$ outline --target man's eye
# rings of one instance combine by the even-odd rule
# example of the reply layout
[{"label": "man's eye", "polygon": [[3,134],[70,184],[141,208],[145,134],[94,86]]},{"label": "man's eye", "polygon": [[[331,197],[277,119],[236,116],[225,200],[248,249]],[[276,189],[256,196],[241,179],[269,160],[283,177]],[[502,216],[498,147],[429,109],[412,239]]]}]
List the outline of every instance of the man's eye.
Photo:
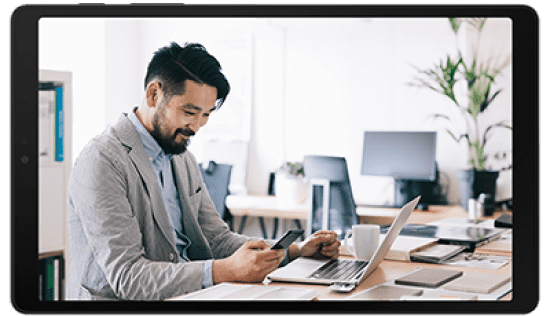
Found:
[{"label": "man's eye", "polygon": [[196,115],[196,113],[187,111],[183,111],[185,112],[185,114],[193,116],[194,115]]}]

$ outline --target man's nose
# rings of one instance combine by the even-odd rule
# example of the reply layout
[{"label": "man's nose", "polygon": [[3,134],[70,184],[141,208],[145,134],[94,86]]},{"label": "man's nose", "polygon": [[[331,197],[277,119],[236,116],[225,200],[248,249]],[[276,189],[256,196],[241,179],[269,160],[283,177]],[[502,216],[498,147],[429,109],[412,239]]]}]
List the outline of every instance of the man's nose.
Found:
[{"label": "man's nose", "polygon": [[187,127],[192,130],[193,130],[193,132],[197,133],[198,131],[205,123],[200,117],[195,117],[197,118],[193,118],[190,122],[189,120],[188,125]]}]

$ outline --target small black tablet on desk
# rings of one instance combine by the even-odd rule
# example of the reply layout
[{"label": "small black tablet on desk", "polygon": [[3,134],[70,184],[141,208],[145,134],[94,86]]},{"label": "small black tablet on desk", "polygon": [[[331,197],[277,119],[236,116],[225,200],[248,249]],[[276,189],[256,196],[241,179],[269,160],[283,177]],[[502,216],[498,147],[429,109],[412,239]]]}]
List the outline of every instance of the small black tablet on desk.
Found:
[{"label": "small black tablet on desk", "polygon": [[510,214],[505,213],[501,215],[495,220],[495,227],[510,228],[512,228],[512,215]]},{"label": "small black tablet on desk", "polygon": [[[467,246],[467,250],[471,251],[475,250],[475,247],[486,243],[494,239],[499,237],[501,233],[506,230],[499,228],[475,227],[460,226],[440,225],[441,226],[434,225],[406,224],[399,235],[432,238],[437,238],[440,244],[462,245]],[[381,229],[381,233],[385,233],[389,228],[385,227]]]}]

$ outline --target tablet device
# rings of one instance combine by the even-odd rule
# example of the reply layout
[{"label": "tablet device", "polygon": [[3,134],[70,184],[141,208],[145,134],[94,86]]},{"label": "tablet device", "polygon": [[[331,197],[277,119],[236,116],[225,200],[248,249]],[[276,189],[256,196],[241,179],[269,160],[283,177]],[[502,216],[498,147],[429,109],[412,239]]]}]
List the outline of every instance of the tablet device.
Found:
[{"label": "tablet device", "polygon": [[[6,190],[6,199],[11,201],[11,259],[7,261],[11,268],[11,304],[22,313],[84,310],[105,312],[111,308],[129,311],[145,303],[148,310],[182,309],[166,302],[122,302],[115,305],[89,302],[49,302],[39,299],[39,232],[61,230],[39,228],[39,215],[45,210],[39,206],[39,195],[54,201],[48,194],[38,194],[41,179],[45,178],[40,167],[38,94],[40,69],[72,73],[74,81],[75,126],[82,136],[75,137],[74,156],[79,152],[76,141],[88,140],[97,133],[86,124],[77,124],[76,113],[80,113],[84,123],[94,122],[88,113],[97,113],[100,118],[116,119],[120,109],[111,105],[125,106],[141,102],[140,67],[134,65],[149,57],[153,50],[170,41],[203,41],[198,31],[211,31],[207,47],[218,46],[213,55],[232,54],[221,61],[225,70],[236,74],[232,81],[236,100],[253,101],[256,110],[269,107],[270,101],[279,104],[274,95],[286,95],[285,100],[293,100],[288,106],[313,103],[294,98],[293,93],[301,95],[323,79],[329,70],[337,71],[330,85],[357,87],[344,82],[346,71],[356,73],[369,83],[377,83],[379,76],[398,79],[387,65],[406,65],[397,57],[406,57],[411,63],[417,59],[410,56],[419,41],[414,37],[429,38],[423,33],[442,31],[437,28],[405,28],[394,25],[392,19],[409,22],[414,20],[429,21],[455,16],[482,16],[506,18],[513,22],[510,36],[513,40],[513,89],[506,89],[514,106],[514,137],[528,141],[514,141],[514,158],[521,158],[514,166],[514,181],[520,179],[514,190],[516,208],[525,211],[516,224],[521,233],[514,235],[514,245],[536,245],[532,247],[515,247],[514,256],[521,259],[514,263],[514,300],[501,305],[492,303],[488,309],[526,312],[535,308],[538,301],[538,178],[538,70],[538,46],[539,22],[535,11],[526,6],[373,6],[217,6],[172,4],[160,5],[25,5],[14,11],[11,17],[11,96],[10,129],[11,149],[5,157],[11,162],[11,190]],[[242,124],[246,140],[253,136],[250,158],[258,150],[252,145],[271,143],[257,138],[261,133]],[[249,20],[258,22],[269,31],[265,36],[258,27],[251,27],[249,36],[239,36],[238,27]],[[352,66],[319,67],[318,59],[336,61],[349,60]],[[300,131],[307,130],[309,135],[315,135],[309,124],[315,120],[311,117],[306,120],[296,120]],[[419,46],[435,56],[440,46],[422,40]],[[369,71],[371,75],[365,77],[360,66],[379,65],[385,72]],[[274,115],[263,121],[258,121],[258,112],[254,112],[254,126],[280,126],[264,124],[273,120]],[[107,97],[105,90],[125,91],[122,98]],[[386,54],[385,43],[392,47],[399,44],[407,48]],[[392,309],[393,304],[369,306],[369,310]],[[333,36],[318,42],[310,35],[328,34]],[[295,304],[277,304],[275,308],[295,310]],[[330,301],[329,310],[344,310],[336,303]],[[171,24],[191,20],[188,26],[176,27]],[[70,152],[65,146],[65,161],[71,163]],[[328,142],[325,151],[332,152],[338,149]],[[246,108],[246,104],[238,104],[223,109]],[[299,82],[308,82],[308,89],[299,89]],[[291,129],[286,135],[305,137]],[[337,56],[336,52],[343,52],[347,58],[326,58]],[[348,139],[334,135],[327,140]],[[432,304],[428,308],[431,312],[440,310]],[[233,66],[226,60],[236,60],[240,62]],[[383,32],[402,36],[395,39]],[[354,40],[355,45],[349,46],[345,40]],[[209,304],[207,308],[219,308],[217,304]],[[262,68],[258,68],[261,61],[268,61]],[[400,67],[393,67],[398,74],[402,73]],[[246,304],[247,309],[261,306]],[[67,275],[64,271],[60,276],[65,281]],[[358,101],[362,111],[367,106]],[[208,20],[206,28],[199,22]],[[49,52],[53,52],[53,58],[46,58]],[[300,80],[292,72],[295,68]],[[135,87],[135,91],[121,86]],[[85,106],[87,100],[94,106]],[[70,129],[65,125],[67,136]],[[404,98],[396,92],[397,98]],[[300,58],[306,56],[305,63]]]}]

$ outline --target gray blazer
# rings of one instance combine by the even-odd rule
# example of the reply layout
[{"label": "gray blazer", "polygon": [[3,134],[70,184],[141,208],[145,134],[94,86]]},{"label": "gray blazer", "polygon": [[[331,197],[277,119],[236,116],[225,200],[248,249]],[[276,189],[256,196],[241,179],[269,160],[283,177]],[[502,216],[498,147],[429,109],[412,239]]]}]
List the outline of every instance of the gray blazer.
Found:
[{"label": "gray blazer", "polygon": [[195,158],[189,151],[173,157],[175,179],[181,199],[184,232],[192,242],[187,254],[192,261],[178,264],[178,256],[171,225],[163,201],[159,187],[140,137],[132,124],[123,114],[117,123],[86,145],[76,161],[69,181],[68,194],[69,211],[68,215],[70,246],[70,266],[67,282],[67,299],[91,299],[160,300],[184,294],[202,288],[203,266],[205,260],[228,257],[250,238],[233,233],[217,213],[208,193]]}]

